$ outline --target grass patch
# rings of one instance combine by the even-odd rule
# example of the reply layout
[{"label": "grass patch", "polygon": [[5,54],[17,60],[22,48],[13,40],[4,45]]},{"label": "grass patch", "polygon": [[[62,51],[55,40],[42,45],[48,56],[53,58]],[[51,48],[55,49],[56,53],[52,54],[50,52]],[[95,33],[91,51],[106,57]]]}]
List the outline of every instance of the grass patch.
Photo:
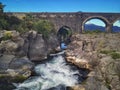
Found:
[{"label": "grass patch", "polygon": [[109,54],[117,51],[113,50],[101,50],[100,53],[105,54]]},{"label": "grass patch", "polygon": [[120,58],[120,53],[119,53],[114,50],[101,50],[100,53],[110,55],[113,59],[117,59]]},{"label": "grass patch", "polygon": [[110,54],[113,59],[117,59],[120,58],[120,53],[114,52]]},{"label": "grass patch", "polygon": [[103,31],[99,30],[84,30],[84,34],[92,34],[103,33]]},{"label": "grass patch", "polygon": [[22,82],[28,78],[21,75],[19,75],[17,76],[13,78],[12,77],[12,82],[18,83]]}]

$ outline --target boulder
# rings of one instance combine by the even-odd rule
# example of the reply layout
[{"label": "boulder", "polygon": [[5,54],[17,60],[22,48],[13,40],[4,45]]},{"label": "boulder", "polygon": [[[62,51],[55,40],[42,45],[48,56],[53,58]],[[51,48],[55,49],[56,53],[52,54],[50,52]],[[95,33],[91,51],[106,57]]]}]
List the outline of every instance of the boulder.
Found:
[{"label": "boulder", "polygon": [[[14,30],[12,31],[3,31],[3,38],[7,38],[5,39],[3,39],[0,44],[0,50],[2,53],[0,54],[11,54],[19,56],[25,56],[25,51],[24,53],[23,47],[24,43],[25,43],[23,38],[20,36],[19,32],[18,32]],[[8,37],[9,35],[9,39]]]},{"label": "boulder", "polygon": [[18,44],[17,44],[14,42],[10,40],[5,40],[7,41],[2,41],[0,44],[0,49],[3,49],[4,47],[4,51],[2,51],[6,54],[13,54],[14,55],[17,48],[18,48]]},{"label": "boulder", "polygon": [[54,34],[52,34],[48,36],[50,37],[45,40],[46,42],[47,50],[50,52],[58,51],[56,49],[59,45],[59,43],[56,35]]},{"label": "boulder", "polygon": [[43,59],[46,59],[47,57],[47,55],[48,51],[44,40],[41,34],[37,34],[36,38],[35,36],[34,38],[31,34],[28,39],[29,40],[28,49],[28,58],[32,61],[39,61]]},{"label": "boulder", "polygon": [[70,57],[66,57],[67,61],[71,62],[81,68],[83,68],[91,70],[91,66],[88,61],[89,60],[81,59],[74,57],[68,56]]},{"label": "boulder", "polygon": [[7,71],[7,73],[8,71],[10,75],[13,76],[20,75],[25,77],[29,77],[31,74],[34,67],[34,63],[31,62],[28,58],[24,57],[22,58],[13,58],[15,59],[11,61],[9,65],[9,67]]},{"label": "boulder", "polygon": [[0,58],[0,70],[3,70],[1,71],[6,70],[7,70],[9,66],[9,63],[16,57],[13,55],[2,55]]},{"label": "boulder", "polygon": [[22,58],[17,58],[13,55],[4,55],[0,57],[0,84],[1,82],[1,81],[5,81],[7,84],[7,81],[9,85],[10,82],[20,82],[24,80],[30,76],[31,76],[31,75],[33,71],[34,65],[29,59],[24,57]]}]

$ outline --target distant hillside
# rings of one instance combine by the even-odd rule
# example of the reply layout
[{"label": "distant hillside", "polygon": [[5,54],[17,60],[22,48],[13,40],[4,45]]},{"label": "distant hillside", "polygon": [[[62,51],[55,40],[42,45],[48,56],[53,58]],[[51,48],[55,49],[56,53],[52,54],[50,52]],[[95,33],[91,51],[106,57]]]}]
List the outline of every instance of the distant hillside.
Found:
[{"label": "distant hillside", "polygon": [[[94,24],[85,24],[85,30],[99,30],[104,32],[105,31],[105,27],[96,25]],[[120,32],[120,27],[116,26],[113,26],[113,30],[111,31],[116,32]]]},{"label": "distant hillside", "polygon": [[120,27],[116,26],[113,26],[113,32],[120,32]]}]

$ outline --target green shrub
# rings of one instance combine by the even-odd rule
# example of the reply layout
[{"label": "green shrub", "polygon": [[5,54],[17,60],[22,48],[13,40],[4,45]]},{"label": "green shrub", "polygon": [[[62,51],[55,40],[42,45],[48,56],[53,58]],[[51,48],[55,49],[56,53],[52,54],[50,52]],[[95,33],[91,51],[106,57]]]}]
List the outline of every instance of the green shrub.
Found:
[{"label": "green shrub", "polygon": [[43,34],[44,37],[48,38],[50,34],[50,33],[54,32],[53,29],[54,31],[54,27],[52,23],[46,20],[41,20],[37,22],[36,22],[34,26],[35,29],[38,33]]},{"label": "green shrub", "polygon": [[23,22],[16,28],[16,32],[17,31],[20,33],[25,33],[29,31],[29,30]]},{"label": "green shrub", "polygon": [[114,52],[113,52],[110,54],[113,59],[117,59],[120,58],[120,53]]},{"label": "green shrub", "polygon": [[12,38],[12,32],[10,31],[6,31],[4,34],[3,40],[7,40]]},{"label": "green shrub", "polygon": [[113,50],[101,50],[100,53],[105,54],[109,54],[117,51]]},{"label": "green shrub", "polygon": [[113,59],[117,59],[120,58],[120,53],[118,53],[114,50],[104,50],[100,51],[100,53],[110,55]]}]

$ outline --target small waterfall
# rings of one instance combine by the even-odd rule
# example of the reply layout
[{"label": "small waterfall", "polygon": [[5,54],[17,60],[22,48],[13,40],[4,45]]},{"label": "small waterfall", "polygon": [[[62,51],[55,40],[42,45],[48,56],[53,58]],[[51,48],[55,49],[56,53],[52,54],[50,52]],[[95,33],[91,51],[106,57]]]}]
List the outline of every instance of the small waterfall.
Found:
[{"label": "small waterfall", "polygon": [[80,81],[83,81],[83,77],[82,79],[83,74],[82,73],[83,71],[79,69],[75,66],[71,64],[71,65],[67,62],[65,60],[63,56],[61,55],[56,55],[58,56],[54,56],[51,60],[48,60],[39,64],[35,67],[35,72],[38,74],[35,76],[33,76],[23,82],[23,83],[16,85],[16,89],[14,90],[66,90],[65,88],[69,86],[73,86],[82,82]]}]

